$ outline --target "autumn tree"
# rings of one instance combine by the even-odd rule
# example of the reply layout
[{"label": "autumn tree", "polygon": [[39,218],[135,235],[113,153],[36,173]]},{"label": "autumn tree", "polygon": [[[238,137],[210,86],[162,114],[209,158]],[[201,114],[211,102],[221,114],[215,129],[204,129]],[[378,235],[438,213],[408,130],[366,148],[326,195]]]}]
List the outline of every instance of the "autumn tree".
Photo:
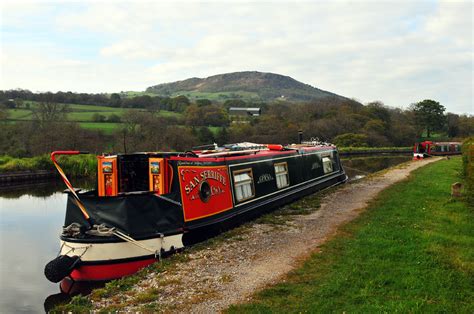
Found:
[{"label": "autumn tree", "polygon": [[5,106],[1,104],[0,105],[0,122],[1,122],[6,120],[8,116],[8,112]]},{"label": "autumn tree", "polygon": [[415,115],[415,119],[416,123],[422,127],[427,133],[427,137],[430,137],[432,131],[438,130],[442,129],[445,123],[446,119],[444,115],[445,107],[439,104],[441,103],[431,100],[427,99],[420,102],[416,103],[412,105],[412,109]]}]

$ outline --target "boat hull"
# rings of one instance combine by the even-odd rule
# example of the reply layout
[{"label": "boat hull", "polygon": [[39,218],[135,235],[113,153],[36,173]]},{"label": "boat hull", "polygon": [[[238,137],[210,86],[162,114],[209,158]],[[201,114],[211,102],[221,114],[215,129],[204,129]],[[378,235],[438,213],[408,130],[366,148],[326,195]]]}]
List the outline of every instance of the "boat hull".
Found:
[{"label": "boat hull", "polygon": [[166,255],[183,248],[182,234],[177,234],[163,237],[158,237],[137,241],[138,245],[115,238],[94,239],[94,241],[85,239],[72,239],[62,238],[60,256],[79,256],[81,260],[68,276],[75,281],[99,281],[115,279],[130,275],[160,259],[161,255]]},{"label": "boat hull", "polygon": [[[161,194],[154,191],[138,191],[124,192],[114,196],[102,196],[94,191],[79,193],[82,206],[87,209],[90,219],[83,216],[74,195],[69,195],[66,214],[64,233],[61,243],[60,257],[50,262],[48,269],[53,269],[47,277],[52,281],[65,274],[75,281],[100,281],[114,279],[129,275],[152,263],[161,257],[207,237],[228,229],[266,213],[273,209],[306,195],[346,182],[347,178],[335,147],[331,146],[314,146],[289,149],[259,151],[230,157],[167,156],[166,163],[155,168],[167,172],[167,194]],[[143,170],[149,165],[146,154],[130,164]],[[120,156],[115,158],[119,165],[128,161]],[[123,180],[130,185],[131,176]],[[103,232],[111,232],[102,238]],[[61,256],[69,256],[62,261]],[[88,229],[93,224],[95,228]],[[112,233],[119,230],[119,234]]]}]

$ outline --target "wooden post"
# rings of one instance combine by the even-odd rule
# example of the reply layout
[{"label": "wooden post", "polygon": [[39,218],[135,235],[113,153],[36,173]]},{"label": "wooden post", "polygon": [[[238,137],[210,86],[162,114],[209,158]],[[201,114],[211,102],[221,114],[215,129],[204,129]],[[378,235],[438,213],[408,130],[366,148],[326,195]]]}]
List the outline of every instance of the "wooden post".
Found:
[{"label": "wooden post", "polygon": [[454,197],[460,197],[461,195],[461,191],[463,186],[462,183],[458,182],[451,184],[451,195]]}]

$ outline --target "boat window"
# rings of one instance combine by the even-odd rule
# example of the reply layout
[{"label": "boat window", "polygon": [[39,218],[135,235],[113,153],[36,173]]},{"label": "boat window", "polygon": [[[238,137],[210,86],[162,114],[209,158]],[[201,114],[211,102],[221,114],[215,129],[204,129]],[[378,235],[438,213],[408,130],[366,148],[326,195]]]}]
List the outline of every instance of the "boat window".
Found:
[{"label": "boat window", "polygon": [[251,198],[255,195],[254,191],[254,187],[252,169],[247,169],[243,170],[233,171],[234,184],[235,196],[237,203]]},{"label": "boat window", "polygon": [[323,169],[325,174],[328,173],[333,172],[333,167],[332,160],[328,157],[323,157],[322,159],[323,165]]},{"label": "boat window", "polygon": [[279,163],[274,165],[275,169],[276,182],[278,189],[280,189],[289,186],[289,180],[288,167],[286,162],[282,162],[284,163]]}]

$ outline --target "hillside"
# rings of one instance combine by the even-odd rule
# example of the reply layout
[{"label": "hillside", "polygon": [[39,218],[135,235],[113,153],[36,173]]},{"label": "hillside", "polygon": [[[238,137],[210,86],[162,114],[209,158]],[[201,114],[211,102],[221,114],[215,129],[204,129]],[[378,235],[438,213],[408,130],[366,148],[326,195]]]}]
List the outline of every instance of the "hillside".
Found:
[{"label": "hillside", "polygon": [[181,81],[156,85],[147,88],[145,92],[160,95],[172,96],[183,95],[192,98],[206,98],[218,100],[223,100],[237,98],[266,101],[280,100],[297,101],[307,101],[333,97],[345,99],[346,98],[336,94],[316,88],[298,81],[290,77],[277,74],[252,71],[238,72],[215,75],[205,78],[192,78]]}]

